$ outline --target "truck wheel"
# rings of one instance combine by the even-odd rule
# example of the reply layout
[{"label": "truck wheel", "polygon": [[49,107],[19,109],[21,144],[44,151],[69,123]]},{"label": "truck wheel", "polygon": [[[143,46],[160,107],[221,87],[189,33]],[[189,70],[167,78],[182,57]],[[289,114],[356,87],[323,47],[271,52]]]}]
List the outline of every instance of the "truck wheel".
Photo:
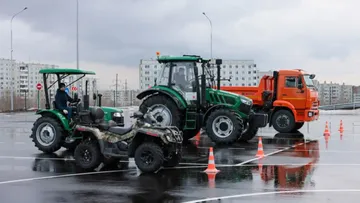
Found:
[{"label": "truck wheel", "polygon": [[258,127],[254,127],[251,123],[247,123],[245,128],[244,131],[239,139],[241,141],[248,141],[252,139],[256,136],[257,133],[259,128]]},{"label": "truck wheel", "polygon": [[206,131],[208,135],[212,141],[218,144],[228,144],[236,142],[241,135],[243,128],[242,122],[241,120],[235,113],[228,109],[217,109],[210,113],[210,114],[206,122]]},{"label": "truck wheel", "polygon": [[[182,121],[185,119],[183,114],[174,102],[166,96],[164,95],[154,95],[156,96],[151,96],[146,99],[140,106],[140,111],[145,114],[147,112],[147,108],[151,108],[155,119],[163,126],[167,126],[170,125],[178,127],[182,131],[183,127]],[[187,131],[183,133],[183,139],[186,140],[190,139],[195,136],[197,132],[195,133],[191,131]]]},{"label": "truck wheel", "polygon": [[295,120],[293,114],[288,110],[282,109],[277,111],[276,111],[272,118],[272,124],[275,129],[276,130],[281,133],[288,133],[294,130],[295,126]]},{"label": "truck wheel", "polygon": [[63,141],[64,131],[61,125],[56,119],[49,117],[41,117],[36,120],[36,121],[33,126],[31,136],[32,140],[37,148],[45,153],[52,153],[60,149],[63,144]]},{"label": "truck wheel", "polygon": [[298,130],[302,128],[304,124],[304,122],[296,122],[295,127],[296,130]]},{"label": "truck wheel", "polygon": [[88,170],[86,171],[91,171],[98,167],[101,164],[102,160],[102,155],[99,147],[97,142],[92,140],[93,141],[85,141],[80,143],[76,148],[74,152],[74,158],[77,165],[83,169]]},{"label": "truck wheel", "polygon": [[158,144],[151,142],[146,142],[142,144],[136,149],[134,158],[137,166],[142,172],[149,173],[155,172],[160,169],[163,165],[164,161],[164,155],[162,150]]}]

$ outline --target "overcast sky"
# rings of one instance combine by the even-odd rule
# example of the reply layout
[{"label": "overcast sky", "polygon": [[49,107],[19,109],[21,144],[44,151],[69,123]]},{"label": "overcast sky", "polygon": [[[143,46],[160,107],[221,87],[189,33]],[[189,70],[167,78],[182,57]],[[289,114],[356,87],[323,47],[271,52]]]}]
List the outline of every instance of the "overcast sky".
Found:
[{"label": "overcast sky", "polygon": [[[316,74],[316,79],[359,85],[360,66],[360,1],[350,0],[203,0],[79,0],[79,26],[80,68],[96,71],[102,88],[108,88],[114,81],[116,72],[123,82],[126,78],[131,88],[138,88],[138,67],[140,59],[155,57],[156,50],[169,55],[194,54],[210,57],[210,28],[208,20],[201,13],[206,12],[213,24],[213,56],[225,59],[253,59],[260,70],[300,68]],[[63,67],[76,68],[76,0],[0,0],[0,58],[10,58],[10,17],[25,7],[29,8],[13,20],[13,55],[16,60],[56,64]]]}]

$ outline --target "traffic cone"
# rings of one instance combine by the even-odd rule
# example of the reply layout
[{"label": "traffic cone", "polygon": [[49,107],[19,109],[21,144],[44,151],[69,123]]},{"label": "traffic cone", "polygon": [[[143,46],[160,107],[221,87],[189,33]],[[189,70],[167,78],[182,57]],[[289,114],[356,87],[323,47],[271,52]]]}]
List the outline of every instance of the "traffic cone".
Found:
[{"label": "traffic cone", "polygon": [[200,131],[196,134],[195,139],[195,144],[198,148],[198,146],[200,142],[200,132],[202,131]]},{"label": "traffic cone", "polygon": [[339,131],[342,138],[342,135],[344,131],[343,124],[342,120],[340,120],[340,124]]},{"label": "traffic cone", "polygon": [[263,146],[262,142],[262,138],[260,137],[259,136],[258,149],[256,156],[257,157],[263,158],[264,156]]},{"label": "traffic cone", "polygon": [[215,161],[213,153],[213,149],[211,146],[209,150],[209,155],[208,166],[206,170],[203,172],[208,173],[217,173],[221,170],[216,169],[215,165]]},{"label": "traffic cone", "polygon": [[325,129],[324,132],[324,136],[330,136],[330,134],[328,126],[328,122],[326,121]]}]

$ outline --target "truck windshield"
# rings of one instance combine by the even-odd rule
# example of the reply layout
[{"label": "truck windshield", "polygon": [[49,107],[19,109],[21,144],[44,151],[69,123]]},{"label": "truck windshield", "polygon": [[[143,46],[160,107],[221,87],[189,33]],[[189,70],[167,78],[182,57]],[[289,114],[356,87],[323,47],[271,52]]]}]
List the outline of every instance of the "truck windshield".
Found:
[{"label": "truck windshield", "polygon": [[306,86],[310,87],[314,87],[314,84],[312,79],[310,79],[310,75],[304,75],[304,79]]}]

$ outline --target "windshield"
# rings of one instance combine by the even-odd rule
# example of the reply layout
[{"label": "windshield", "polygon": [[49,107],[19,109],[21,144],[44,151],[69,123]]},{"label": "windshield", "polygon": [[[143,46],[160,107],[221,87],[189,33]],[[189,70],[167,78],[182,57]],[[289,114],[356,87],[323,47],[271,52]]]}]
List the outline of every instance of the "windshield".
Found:
[{"label": "windshield", "polygon": [[310,75],[304,75],[304,80],[307,87],[314,87],[314,84],[312,79],[310,79]]}]

